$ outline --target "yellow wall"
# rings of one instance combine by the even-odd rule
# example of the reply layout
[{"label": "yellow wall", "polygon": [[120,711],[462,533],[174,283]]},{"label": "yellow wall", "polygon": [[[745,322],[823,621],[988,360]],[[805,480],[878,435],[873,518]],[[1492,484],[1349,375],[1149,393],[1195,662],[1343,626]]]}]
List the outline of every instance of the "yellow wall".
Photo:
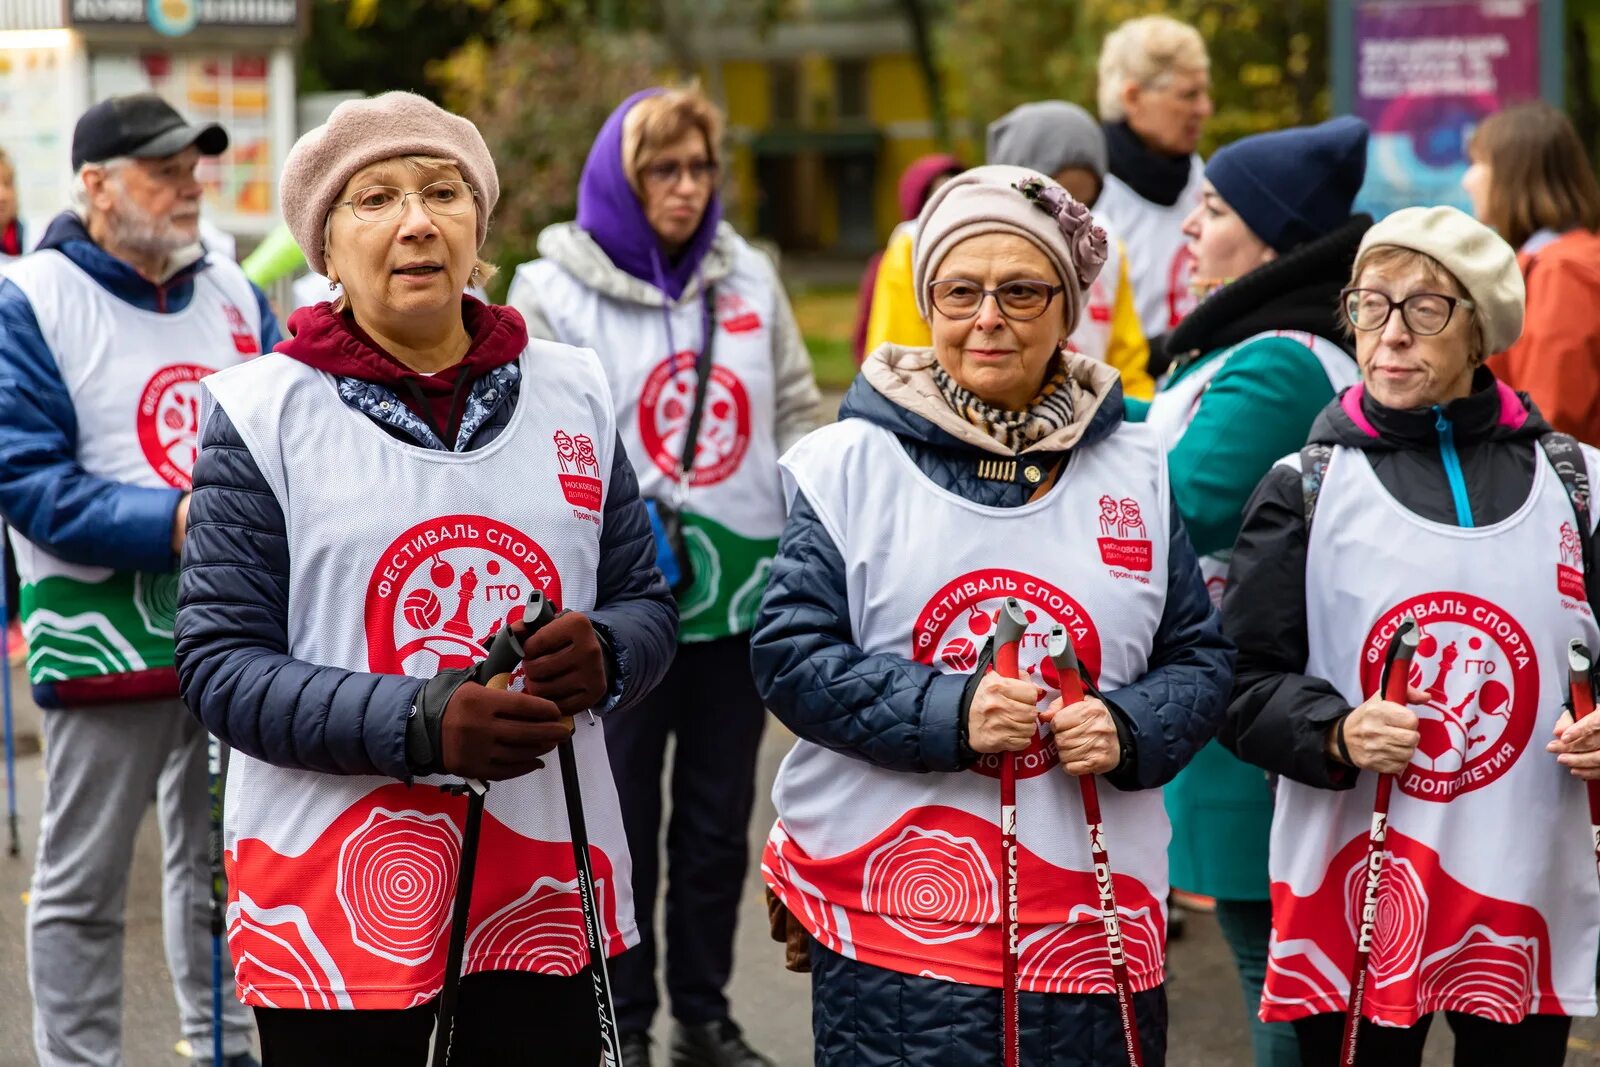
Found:
[{"label": "yellow wall", "polygon": [[874,124],[927,120],[932,114],[915,60],[910,54],[888,54],[874,57],[868,66],[868,113]]},{"label": "yellow wall", "polygon": [[[932,135],[931,114],[921,75],[913,56],[907,53],[872,56],[867,67],[867,112],[872,126],[882,129],[891,124],[927,124],[926,136],[897,137],[885,129],[873,193],[875,227],[881,241],[886,239],[900,218],[897,188],[901,172],[917,158],[940,150]],[[730,124],[753,136],[766,131],[771,123],[769,66],[762,60],[727,60],[720,65]],[[814,53],[800,58],[800,119],[802,126],[829,128],[838,121],[832,109],[833,60],[829,57]],[[758,194],[753,154],[742,140],[730,150],[727,179],[731,221],[744,232],[754,232]],[[827,181],[821,159],[803,159],[798,163],[815,198],[808,207],[816,212],[817,235],[823,247],[830,247],[838,240],[839,196],[834,183]],[[968,163],[981,162],[981,144],[971,144],[963,137],[954,150]]]},{"label": "yellow wall", "polygon": [[[767,65],[757,61],[726,61],[720,67],[730,124],[756,134],[770,123],[770,79]],[[755,234],[756,225],[757,190],[754,156],[745,142],[733,142],[728,163],[725,199],[729,201],[729,220],[742,233]]]},{"label": "yellow wall", "polygon": [[770,121],[770,80],[767,65],[757,61],[728,61],[721,64],[722,81],[728,108],[729,124],[758,130],[765,128]]}]

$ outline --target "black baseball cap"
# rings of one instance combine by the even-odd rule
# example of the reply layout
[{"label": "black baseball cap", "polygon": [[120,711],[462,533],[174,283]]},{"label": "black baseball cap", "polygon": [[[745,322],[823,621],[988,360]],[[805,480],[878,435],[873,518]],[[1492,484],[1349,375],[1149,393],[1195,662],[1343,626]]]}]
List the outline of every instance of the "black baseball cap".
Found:
[{"label": "black baseball cap", "polygon": [[140,93],[110,98],[89,108],[76,122],[71,149],[72,167],[75,172],[86,163],[96,163],[120,157],[161,158],[176,154],[193,145],[204,155],[215,156],[226,150],[230,139],[220,124],[189,125],[171,105],[156,93]]}]

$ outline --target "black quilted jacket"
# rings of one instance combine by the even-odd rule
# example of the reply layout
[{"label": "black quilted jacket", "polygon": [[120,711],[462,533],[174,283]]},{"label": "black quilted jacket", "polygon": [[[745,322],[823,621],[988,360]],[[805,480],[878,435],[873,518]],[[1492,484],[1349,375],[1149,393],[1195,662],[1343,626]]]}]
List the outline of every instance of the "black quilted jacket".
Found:
[{"label": "black quilted jacket", "polygon": [[[867,654],[853,642],[843,558],[804,495],[795,495],[751,642],[756,683],[772,711],[799,737],[885,768],[918,772],[962,770],[957,721],[966,713],[966,678],[892,654]],[[1174,505],[1170,538],[1168,598],[1145,676],[1124,688],[1105,693],[1132,743],[1131,756],[1109,781],[1123,789],[1153,788],[1171,780],[1218,730],[1232,682],[1233,647],[1221,634],[1218,616],[1206,593],[1194,553]],[[927,420],[889,400],[860,375],[843,402],[840,418],[865,418],[892,431],[924,474],[942,487],[988,507],[1016,507],[1025,503],[1036,487],[1023,481],[998,482],[978,477],[977,461],[994,457],[952,437]],[[1113,385],[1075,447],[1095,447],[1124,420],[1120,386]],[[1030,451],[1028,457],[1048,466],[1057,456]]]},{"label": "black quilted jacket", "polygon": [[[338,774],[382,774],[409,781],[413,773],[406,751],[407,718],[423,680],[406,676],[355,672],[296,659],[288,655],[289,553],[284,514],[237,430],[219,406],[207,422],[195,468],[176,624],[176,656],[181,690],[188,705],[210,731],[232,747],[272,764]],[[654,537],[625,451],[619,439],[604,507],[596,607],[587,614],[612,648],[614,669],[608,706],[632,704],[661,681],[676,650],[677,609],[655,564]],[[517,401],[537,403],[537,389],[478,389],[474,393],[496,397],[462,450],[474,451],[500,436]],[[385,431],[427,448],[429,442],[405,435],[403,427],[379,420]],[[359,382],[362,398],[384,387]],[[396,397],[383,410],[405,411]],[[359,485],[359,472],[347,473],[352,485]]]}]

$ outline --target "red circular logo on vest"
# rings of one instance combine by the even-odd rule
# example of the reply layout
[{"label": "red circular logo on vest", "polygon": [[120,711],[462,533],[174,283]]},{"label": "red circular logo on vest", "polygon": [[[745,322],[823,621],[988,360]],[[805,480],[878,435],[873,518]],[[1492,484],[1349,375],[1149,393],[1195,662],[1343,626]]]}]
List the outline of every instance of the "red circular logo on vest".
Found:
[{"label": "red circular logo on vest", "polygon": [[[696,393],[696,353],[684,350],[662,361],[647,375],[639,406],[639,430],[644,447],[659,470],[670,477],[676,474]],[[728,367],[712,364],[692,468],[692,486],[710,486],[725,480],[738,469],[748,448],[751,435],[750,403],[742,382]]]},{"label": "red circular logo on vest", "polygon": [[1538,713],[1539,671],[1534,648],[1521,624],[1493,603],[1465,593],[1441,591],[1414,596],[1382,614],[1362,646],[1360,673],[1363,693],[1378,693],[1386,651],[1401,620],[1411,614],[1423,631],[1410,673],[1410,684],[1428,691],[1427,705],[1411,707],[1419,717],[1420,741],[1409,766],[1397,780],[1404,793],[1424,800],[1441,801],[1492,784],[1512,766],[1528,745]]},{"label": "red circular logo on vest", "polygon": [[191,478],[198,448],[202,394],[201,379],[214,372],[214,368],[192,364],[174,364],[158,370],[141,391],[136,414],[137,435],[144,455],[157,474],[170,486],[184,490],[192,488]]},{"label": "red circular logo on vest", "polygon": [[480,516],[457,514],[426,520],[401,533],[382,553],[369,580],[365,611],[369,669],[375,672],[430,677],[444,670],[470,666],[487,654],[488,644],[513,606],[524,604],[535,588],[541,590],[559,607],[561,600],[560,578],[553,560],[536,542],[502,522]]},{"label": "red circular logo on vest", "polygon": [[[1025,611],[1030,624],[1021,641],[1018,659],[1022,677],[1048,690],[1046,701],[1053,700],[1059,679],[1053,663],[1047,658],[1045,642],[1051,627],[1058,622],[1065,627],[1085,674],[1091,682],[1098,676],[1102,651],[1097,628],[1081,605],[1055,585],[1019,571],[998,568],[975,570],[951,581],[933,595],[918,616],[912,635],[912,658],[921,663],[945,667],[958,674],[973,670],[1006,598],[1015,596]],[[1036,737],[1028,749],[1021,753],[1017,774],[1021,778],[1036,777],[1059,765],[1053,737],[1047,732]],[[999,777],[999,756],[982,755],[972,769],[989,777]]]}]

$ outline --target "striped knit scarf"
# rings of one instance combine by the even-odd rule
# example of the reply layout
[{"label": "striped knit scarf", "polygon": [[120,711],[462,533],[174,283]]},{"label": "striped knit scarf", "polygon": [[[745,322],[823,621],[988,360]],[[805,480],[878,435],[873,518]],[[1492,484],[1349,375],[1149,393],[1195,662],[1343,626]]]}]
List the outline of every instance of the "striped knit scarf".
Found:
[{"label": "striped knit scarf", "polygon": [[1040,390],[1024,410],[1012,411],[990,405],[954,381],[941,365],[935,363],[932,368],[933,377],[943,397],[953,410],[1008,449],[1018,452],[1071,423],[1073,415],[1066,361],[1058,358]]}]

